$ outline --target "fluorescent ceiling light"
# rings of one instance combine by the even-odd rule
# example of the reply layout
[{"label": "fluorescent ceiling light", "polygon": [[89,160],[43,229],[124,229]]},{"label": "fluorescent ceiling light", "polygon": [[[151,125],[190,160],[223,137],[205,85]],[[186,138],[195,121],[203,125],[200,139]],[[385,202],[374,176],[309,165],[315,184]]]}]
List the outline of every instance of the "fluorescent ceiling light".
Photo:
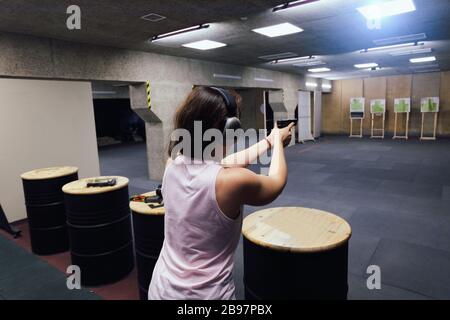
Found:
[{"label": "fluorescent ceiling light", "polygon": [[378,67],[378,64],[376,63],[364,63],[362,64],[355,64],[354,67],[362,69],[365,68],[369,68]]},{"label": "fluorescent ceiling light", "polygon": [[363,50],[362,52],[371,51],[377,51],[386,50],[395,49],[403,47],[415,46],[417,44],[413,42],[409,42],[411,43],[406,43],[393,45],[377,47],[369,48],[367,50]]},{"label": "fluorescent ceiling light", "polygon": [[421,49],[415,49],[403,51],[394,51],[389,54],[392,56],[398,56],[411,55],[418,54],[431,53],[433,49],[429,48],[423,48]]},{"label": "fluorescent ceiling light", "polygon": [[417,69],[434,68],[439,68],[439,64],[428,64],[424,65],[414,65],[408,67],[411,69]]},{"label": "fluorescent ceiling light", "polygon": [[185,44],[181,45],[184,47],[201,50],[208,50],[223,47],[227,46],[226,45],[226,44],[214,41],[208,40],[201,40],[203,41],[198,41],[190,43]]},{"label": "fluorescent ceiling light", "polygon": [[324,68],[318,68],[308,69],[308,72],[316,73],[321,72],[326,72],[331,71],[331,69],[323,67]]},{"label": "fluorescent ceiling light", "polygon": [[307,60],[313,60],[316,58],[313,56],[305,56],[301,57],[297,57],[282,59],[274,60],[269,63],[273,64],[292,63],[299,62]]},{"label": "fluorescent ceiling light", "polygon": [[294,66],[299,67],[306,67],[322,65],[326,64],[326,63],[320,60],[313,60],[311,61],[306,61],[298,63],[295,63]]},{"label": "fluorescent ceiling light", "polygon": [[180,34],[195,31],[207,28],[209,28],[209,24],[201,24],[196,26],[183,29],[159,35],[152,37],[150,41],[152,42],[166,38],[174,36]]},{"label": "fluorescent ceiling light", "polygon": [[397,36],[380,39],[373,40],[373,43],[377,46],[383,46],[396,44],[403,43],[414,42],[427,39],[427,37],[425,33],[421,33],[417,34],[412,34]]},{"label": "fluorescent ceiling light", "polygon": [[439,72],[442,70],[438,69],[428,69],[426,70],[418,70],[413,72],[416,73],[428,73],[435,72]]},{"label": "fluorescent ceiling light", "polygon": [[420,63],[427,62],[436,61],[436,58],[434,56],[430,56],[428,57],[416,58],[410,59],[410,62],[413,63]]},{"label": "fluorescent ceiling light", "polygon": [[361,7],[357,8],[357,9],[367,20],[380,19],[384,17],[392,16],[414,11],[417,10],[416,9],[412,0],[391,0],[385,1],[379,3]]},{"label": "fluorescent ceiling light", "polygon": [[264,60],[271,61],[284,59],[289,58],[294,58],[298,55],[296,53],[290,52],[283,52],[285,53],[280,53],[268,55],[260,56],[257,58]]},{"label": "fluorescent ceiling light", "polygon": [[276,25],[255,29],[251,31],[270,37],[275,37],[287,35],[301,32],[304,30],[300,28],[289,23],[283,23],[281,24]]},{"label": "fluorescent ceiling light", "polygon": [[371,67],[373,68],[369,68],[361,70],[362,71],[376,71],[385,70],[388,68],[375,67]]},{"label": "fluorescent ceiling light", "polygon": [[311,82],[306,82],[306,86],[313,87],[317,87],[317,83]]},{"label": "fluorescent ceiling light", "polygon": [[93,94],[100,95],[114,95],[118,92],[112,91],[92,91]]},{"label": "fluorescent ceiling light", "polygon": [[330,84],[322,84],[322,89],[331,89],[332,87],[332,85]]},{"label": "fluorescent ceiling light", "polygon": [[275,80],[271,79],[263,78],[255,77],[254,79],[255,81],[268,82],[272,82]]},{"label": "fluorescent ceiling light", "polygon": [[318,0],[297,0],[299,1],[294,1],[288,2],[284,4],[277,6],[274,9],[273,7],[273,12],[277,12],[279,11],[288,9],[302,5],[304,5],[310,3],[320,1]]},{"label": "fluorescent ceiling light", "polygon": [[213,77],[216,78],[230,79],[234,79],[239,80],[243,78],[240,76],[224,74],[213,74]]}]

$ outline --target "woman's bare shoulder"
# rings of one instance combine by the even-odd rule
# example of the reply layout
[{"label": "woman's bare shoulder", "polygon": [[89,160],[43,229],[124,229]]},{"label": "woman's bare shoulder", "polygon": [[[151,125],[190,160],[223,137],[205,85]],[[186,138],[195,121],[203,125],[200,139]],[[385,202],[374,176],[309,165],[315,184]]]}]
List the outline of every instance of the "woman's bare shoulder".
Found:
[{"label": "woman's bare shoulder", "polygon": [[235,188],[241,185],[244,185],[252,181],[256,176],[256,174],[250,170],[245,168],[227,168],[223,167],[220,171],[217,177],[217,184],[223,187],[232,186],[230,187]]}]

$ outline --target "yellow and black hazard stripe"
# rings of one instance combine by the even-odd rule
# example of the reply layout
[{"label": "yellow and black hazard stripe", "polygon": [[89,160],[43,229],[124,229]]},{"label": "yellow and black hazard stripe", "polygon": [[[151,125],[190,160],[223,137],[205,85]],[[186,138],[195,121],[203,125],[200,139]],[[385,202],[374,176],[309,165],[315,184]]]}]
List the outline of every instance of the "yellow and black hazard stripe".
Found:
[{"label": "yellow and black hazard stripe", "polygon": [[150,81],[147,81],[146,84],[147,101],[147,105],[149,110],[150,110],[152,106],[151,101],[151,90]]}]

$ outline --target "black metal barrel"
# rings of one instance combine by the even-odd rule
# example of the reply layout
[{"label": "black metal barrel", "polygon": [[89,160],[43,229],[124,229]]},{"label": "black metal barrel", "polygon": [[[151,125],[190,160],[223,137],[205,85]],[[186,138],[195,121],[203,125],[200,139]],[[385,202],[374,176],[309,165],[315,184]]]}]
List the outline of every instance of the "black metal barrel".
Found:
[{"label": "black metal barrel", "polygon": [[66,184],[78,179],[78,168],[74,167],[54,167],[34,170],[21,175],[22,180],[29,227],[32,251],[38,255],[50,255],[68,251],[69,245],[64,200],[64,195],[61,188]]},{"label": "black metal barrel", "polygon": [[[154,208],[152,209],[147,203],[135,202],[130,202],[130,207],[132,211],[134,235],[135,249],[137,269],[139,289],[139,295],[141,300],[148,300],[148,290],[152,276],[153,271],[163,245],[164,239],[164,207]],[[156,192],[152,192],[142,195],[144,196],[155,196]]]},{"label": "black metal barrel", "polygon": [[244,274],[245,296],[247,300],[290,300],[294,299],[303,300],[346,300],[348,290],[348,244],[351,234],[351,229],[346,221],[332,214],[318,210],[306,208],[272,208],[253,213],[246,218],[243,225],[244,245]]},{"label": "black metal barrel", "polygon": [[82,179],[63,186],[64,191],[71,249],[72,264],[80,267],[81,273],[81,284],[87,286],[97,286],[116,282],[125,277],[134,267],[132,232],[129,204],[128,179],[123,177],[115,177],[117,181],[116,186],[87,188],[87,182],[96,178]]}]

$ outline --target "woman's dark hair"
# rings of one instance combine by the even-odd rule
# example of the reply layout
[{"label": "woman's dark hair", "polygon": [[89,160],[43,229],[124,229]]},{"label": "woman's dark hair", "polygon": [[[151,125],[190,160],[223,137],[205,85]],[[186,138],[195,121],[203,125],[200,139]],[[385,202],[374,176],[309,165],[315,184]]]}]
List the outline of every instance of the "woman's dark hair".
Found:
[{"label": "woman's dark hair", "polygon": [[[184,129],[188,131],[191,137],[191,141],[193,142],[194,132],[194,124],[197,120],[202,122],[202,136],[207,129],[217,129],[222,131],[225,125],[226,119],[229,114],[223,97],[216,90],[206,87],[196,87],[191,92],[179,108],[178,108],[174,117],[174,130],[179,129]],[[236,99],[236,103],[238,107],[238,114],[240,109],[241,97],[234,91],[229,89],[229,93]],[[174,141],[171,139],[168,151],[169,157],[171,157],[173,149],[183,140]],[[203,142],[202,147],[202,153],[206,146],[211,142]],[[191,153],[191,157],[194,158],[194,152]],[[194,143],[192,143],[192,150],[193,152],[193,147]]]}]

